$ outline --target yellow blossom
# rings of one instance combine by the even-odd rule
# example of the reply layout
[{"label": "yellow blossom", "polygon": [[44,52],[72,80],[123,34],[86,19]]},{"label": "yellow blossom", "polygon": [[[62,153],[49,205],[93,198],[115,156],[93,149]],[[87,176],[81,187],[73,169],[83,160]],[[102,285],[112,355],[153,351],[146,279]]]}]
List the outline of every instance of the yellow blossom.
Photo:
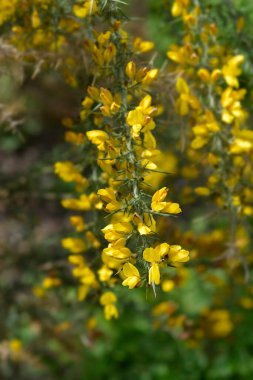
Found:
[{"label": "yellow blossom", "polygon": [[132,61],[130,61],[126,66],[125,72],[129,79],[134,79],[136,74],[136,64]]},{"label": "yellow blossom", "polygon": [[234,121],[238,120],[239,121],[243,120],[246,116],[245,112],[242,108],[240,101],[245,95],[246,91],[243,89],[241,89],[237,91],[233,90],[230,86],[223,91],[223,92],[221,96],[221,103],[223,108],[222,115],[222,121],[228,124],[230,124]]},{"label": "yellow blossom", "polygon": [[93,131],[88,131],[86,134],[88,139],[95,145],[97,146],[98,150],[104,151],[105,149],[105,144],[109,139],[109,135],[105,132],[101,130],[91,130]]},{"label": "yellow blossom", "polygon": [[20,357],[21,352],[23,348],[23,345],[21,340],[17,339],[13,339],[9,341],[9,346],[11,353],[12,357],[14,360],[18,360]]},{"label": "yellow blossom", "polygon": [[71,198],[62,200],[61,205],[65,208],[74,210],[87,211],[91,209],[91,203],[88,196],[86,194],[82,194],[79,199]]},{"label": "yellow blossom", "polygon": [[155,107],[151,106],[152,99],[150,95],[146,95],[140,102],[138,106],[133,110],[128,113],[126,121],[129,126],[132,127],[132,134],[133,138],[138,138],[141,131],[146,132],[151,130],[155,128],[155,124],[152,118],[151,117],[157,109]]},{"label": "yellow blossom", "polygon": [[48,289],[54,287],[59,287],[61,284],[61,280],[59,278],[53,277],[46,277],[43,279],[42,286],[43,288]]},{"label": "yellow blossom", "polygon": [[100,243],[100,242],[96,237],[92,231],[87,231],[85,235],[88,241],[92,247],[97,249],[98,248],[99,248],[101,244]]},{"label": "yellow blossom", "polygon": [[152,69],[151,71],[150,69],[142,80],[142,84],[145,85],[150,85],[158,76],[159,70],[157,69]]},{"label": "yellow blossom", "polygon": [[145,41],[143,40],[139,37],[138,37],[134,39],[133,44],[134,51],[137,53],[145,53],[153,49],[154,47],[154,43],[150,41]]},{"label": "yellow blossom", "polygon": [[89,287],[86,285],[79,285],[77,291],[77,298],[79,302],[82,302],[87,296],[89,291]]},{"label": "yellow blossom", "polygon": [[201,106],[197,98],[191,93],[187,83],[186,82],[182,77],[179,77],[176,84],[176,88],[178,92],[180,95],[176,102],[176,109],[177,113],[183,116],[187,115],[189,112],[191,107],[193,109],[197,109]]},{"label": "yellow blossom", "polygon": [[228,60],[228,62],[224,65],[222,69],[222,73],[226,82],[228,86],[237,88],[239,87],[239,83],[237,77],[241,75],[241,70],[238,66],[242,64],[244,61],[244,56],[242,55],[237,55]]},{"label": "yellow blossom", "polygon": [[85,263],[85,261],[83,257],[84,256],[78,255],[70,255],[68,256],[68,260],[71,264],[81,267],[83,267]]},{"label": "yellow blossom", "polygon": [[56,162],[54,166],[55,173],[64,181],[67,182],[74,182],[78,185],[80,190],[82,189],[82,190],[86,188],[88,184],[88,182],[86,178],[82,176],[79,169],[70,161],[67,161],[63,162]]},{"label": "yellow blossom", "polygon": [[108,304],[110,305],[106,305],[104,308],[105,319],[108,320],[112,320],[110,319],[115,318],[117,319],[119,315],[118,310],[114,304]]},{"label": "yellow blossom", "polygon": [[103,253],[107,256],[111,257],[121,262],[121,263],[126,261],[130,259],[131,257],[131,252],[129,248],[125,247],[125,239],[121,238],[116,241],[109,244],[108,247],[103,250]]},{"label": "yellow blossom", "polygon": [[123,223],[119,223],[111,224],[107,225],[102,231],[104,234],[106,240],[110,242],[112,242],[121,238],[131,233],[132,231],[132,226],[130,223],[126,222],[121,222]]},{"label": "yellow blossom", "polygon": [[84,230],[85,228],[85,226],[84,221],[82,217],[77,215],[78,216],[72,216],[70,217],[70,221],[71,225],[73,225],[76,229],[77,232],[80,232]]},{"label": "yellow blossom", "polygon": [[91,286],[96,287],[97,284],[95,275],[91,269],[87,266],[83,268],[81,273],[80,280],[81,283],[87,286]]},{"label": "yellow blossom", "polygon": [[152,215],[145,213],[144,214],[143,221],[136,213],[135,216],[134,214],[133,221],[137,226],[138,231],[140,235],[144,235],[151,234],[155,232],[156,232],[156,222]]},{"label": "yellow blossom", "polygon": [[233,324],[231,320],[229,312],[226,310],[220,309],[218,310],[214,310],[210,312],[207,319],[210,324],[210,332],[215,336],[220,337],[224,337],[231,333],[233,329]]},{"label": "yellow blossom", "polygon": [[210,189],[209,189],[206,187],[196,187],[194,190],[197,195],[204,196],[209,196],[211,192]]},{"label": "yellow blossom", "polygon": [[175,285],[174,281],[170,280],[166,280],[162,282],[161,286],[163,291],[165,292],[169,292],[173,290],[175,286]]},{"label": "yellow blossom", "polygon": [[82,3],[76,4],[73,7],[73,12],[77,18],[84,18],[92,14],[94,14],[98,12],[98,9],[97,0],[83,0]]},{"label": "yellow blossom", "polygon": [[113,273],[113,271],[105,265],[103,265],[98,271],[99,279],[101,282],[105,282],[109,281]]},{"label": "yellow blossom", "polygon": [[160,282],[160,276],[159,263],[161,259],[162,256],[165,255],[169,248],[169,245],[166,243],[164,243],[159,245],[154,248],[150,247],[151,248],[146,248],[143,252],[143,257],[147,262],[151,263],[151,265],[149,271],[149,284],[154,284],[158,285]]},{"label": "yellow blossom", "polygon": [[114,305],[117,300],[117,299],[116,295],[112,292],[108,291],[108,292],[103,293],[100,298],[100,302],[103,307],[104,305],[104,311],[105,317],[108,321],[109,320],[112,318],[118,318],[118,311],[115,305]]},{"label": "yellow blossom", "polygon": [[130,290],[131,289],[135,288],[139,284],[141,280],[140,275],[138,270],[135,266],[130,263],[125,263],[123,267],[123,275],[127,278],[123,281],[122,285],[124,286],[128,286]]},{"label": "yellow blossom", "polygon": [[80,145],[84,143],[85,141],[85,135],[82,133],[76,133],[72,131],[69,131],[65,133],[64,137],[65,141],[76,145]]},{"label": "yellow blossom", "polygon": [[195,51],[193,49],[190,44],[183,45],[185,46],[172,45],[167,53],[167,57],[171,60],[175,62],[183,65],[187,65],[187,64],[195,66],[199,63],[199,57]]},{"label": "yellow blossom", "polygon": [[116,200],[116,196],[114,190],[111,188],[105,188],[107,189],[102,189],[98,190],[97,194],[102,198],[102,200],[106,202],[107,204],[105,210],[106,208],[106,211],[110,212],[118,210],[121,206],[121,204]]},{"label": "yellow blossom", "polygon": [[164,187],[157,191],[156,191],[152,198],[152,200],[151,207],[153,211],[173,214],[177,214],[181,212],[182,211],[178,203],[167,202],[163,202],[166,197],[169,189],[165,187]]},{"label": "yellow blossom", "polygon": [[104,116],[110,117],[114,115],[118,112],[120,108],[120,103],[119,105],[120,100],[119,98],[113,97],[112,93],[107,89],[103,88],[101,88],[100,93],[100,100],[103,104],[104,105],[99,108]]},{"label": "yellow blossom", "polygon": [[78,238],[66,238],[62,239],[62,247],[66,249],[73,253],[80,253],[85,251],[86,249],[86,245],[84,241],[82,239]]},{"label": "yellow blossom", "polygon": [[38,28],[41,24],[41,22],[39,14],[37,10],[35,8],[34,10],[31,17],[32,24],[33,28]]},{"label": "yellow blossom", "polygon": [[175,263],[183,263],[189,261],[189,251],[182,249],[183,248],[179,245],[170,245],[169,248],[167,255],[168,253],[168,258],[170,262]]},{"label": "yellow blossom", "polygon": [[173,16],[173,17],[177,17],[181,15],[186,10],[190,3],[190,0],[174,0],[172,7],[171,12]]}]

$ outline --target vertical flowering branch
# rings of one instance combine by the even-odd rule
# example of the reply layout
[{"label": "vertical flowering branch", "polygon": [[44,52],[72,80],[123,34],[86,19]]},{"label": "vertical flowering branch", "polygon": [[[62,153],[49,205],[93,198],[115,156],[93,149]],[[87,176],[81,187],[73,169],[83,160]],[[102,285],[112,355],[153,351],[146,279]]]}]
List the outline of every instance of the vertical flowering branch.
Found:
[{"label": "vertical flowering branch", "polygon": [[[106,318],[118,317],[118,312],[115,303],[117,299],[115,294],[111,291],[117,280],[116,274],[122,278],[122,284],[132,289],[143,284],[151,285],[155,292],[155,286],[160,284],[160,271],[169,266],[188,261],[190,254],[179,245],[171,245],[166,242],[161,243],[156,228],[156,217],[174,215],[181,212],[179,204],[166,201],[168,188],[164,187],[152,193],[147,193],[145,179],[149,173],[159,170],[152,159],[160,154],[153,132],[156,126],[154,119],[159,115],[159,107],[153,106],[152,91],[152,83],[158,75],[158,69],[140,64],[137,57],[153,49],[153,43],[136,38],[132,41],[122,26],[125,19],[117,2],[96,2],[84,2],[90,9],[89,15],[80,8],[74,8],[74,12],[77,17],[89,19],[93,29],[90,38],[84,41],[84,48],[90,55],[93,67],[93,80],[82,103],[80,116],[87,138],[83,144],[85,151],[85,156],[87,179],[83,177],[77,166],[70,162],[57,163],[55,167],[57,173],[64,179],[64,170],[67,170],[67,180],[75,182],[81,194],[79,199],[65,199],[62,206],[72,209],[88,212],[87,216],[93,228],[85,233],[92,233],[92,243],[97,242],[96,250],[102,253],[96,255],[90,266],[88,261],[87,243],[83,242],[83,238],[67,238],[63,240],[63,246],[72,252],[68,259],[74,266],[73,274],[82,285],[79,300],[83,300],[91,289],[102,291],[100,302],[104,307]],[[71,220],[78,231],[85,231],[82,216],[74,216]],[[108,245],[102,250],[105,240]],[[98,24],[99,32],[95,29]]]},{"label": "vertical flowering branch", "polygon": [[[227,245],[225,256],[230,257],[237,255],[237,228],[240,219],[252,215],[252,182],[249,175],[252,165],[252,132],[246,124],[248,114],[241,105],[247,91],[240,87],[241,66],[244,61],[244,55],[237,54],[219,43],[217,26],[200,6],[198,1],[183,1],[175,0],[172,6],[172,16],[181,17],[184,27],[183,45],[172,45],[167,54],[168,58],[176,64],[176,90],[178,94],[176,102],[176,112],[188,123],[189,127],[187,134],[190,145],[189,149],[194,152],[190,154],[199,166],[199,151],[202,155],[201,161],[206,165],[206,172],[208,176],[206,185],[197,187],[195,193],[201,196],[212,196],[218,206],[226,210],[230,226],[230,240]],[[243,264],[245,259],[241,258]]]}]

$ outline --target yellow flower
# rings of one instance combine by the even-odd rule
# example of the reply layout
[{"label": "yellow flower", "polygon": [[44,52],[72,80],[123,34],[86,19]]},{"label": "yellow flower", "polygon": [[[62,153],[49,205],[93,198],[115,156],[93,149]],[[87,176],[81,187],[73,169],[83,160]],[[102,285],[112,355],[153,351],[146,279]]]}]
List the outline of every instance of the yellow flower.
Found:
[{"label": "yellow flower", "polygon": [[113,271],[105,265],[104,265],[98,270],[99,280],[102,282],[107,282],[111,277],[113,273]]},{"label": "yellow flower", "polygon": [[239,154],[248,153],[252,150],[253,146],[252,142],[251,142],[247,140],[237,138],[235,139],[234,139],[230,146],[229,152],[232,154]]},{"label": "yellow flower", "polygon": [[133,44],[133,48],[136,53],[145,53],[153,49],[154,47],[154,43],[150,41],[145,41],[138,37],[134,39]]},{"label": "yellow flower", "polygon": [[233,324],[231,320],[229,312],[227,310],[219,309],[220,310],[215,310],[211,311],[207,318],[207,320],[210,324],[210,332],[215,336],[220,337],[224,337],[231,333],[233,329]]},{"label": "yellow flower", "polygon": [[104,311],[105,317],[108,321],[109,320],[112,318],[118,318],[118,311],[115,305],[114,304],[117,300],[117,299],[116,295],[112,292],[108,291],[101,295],[100,300],[101,305],[104,306]]},{"label": "yellow flower", "polygon": [[234,133],[234,138],[231,143],[229,151],[232,154],[239,154],[248,153],[252,151],[253,147],[253,131],[244,129],[246,130],[239,130]]},{"label": "yellow flower", "polygon": [[68,117],[63,117],[61,121],[63,126],[66,128],[73,128],[74,126],[74,122],[72,118]]},{"label": "yellow flower", "polygon": [[186,10],[190,3],[190,0],[175,0],[173,3],[171,11],[173,17],[177,17],[181,15]]},{"label": "yellow flower", "polygon": [[11,2],[8,0],[1,0],[0,5],[0,25],[1,25],[6,21],[12,17],[16,10],[16,8],[19,4],[18,5],[18,0],[15,0]]},{"label": "yellow flower", "polygon": [[155,107],[151,106],[152,99],[150,95],[146,95],[140,102],[138,106],[133,110],[128,113],[126,121],[129,126],[132,127],[132,134],[133,138],[138,138],[141,131],[146,132],[151,130],[155,128],[155,124],[152,118],[151,117],[157,109]]},{"label": "yellow flower", "polygon": [[194,190],[194,191],[197,195],[204,196],[209,196],[211,192],[210,189],[209,189],[206,187],[196,187]]},{"label": "yellow flower", "polygon": [[102,231],[104,234],[105,239],[110,242],[112,242],[121,238],[124,237],[132,232],[132,227],[131,223],[125,222],[121,222],[123,223],[119,223],[111,224],[107,225]]},{"label": "yellow flower", "polygon": [[55,277],[47,277],[43,279],[42,286],[43,288],[48,289],[54,287],[59,287],[61,284],[61,280]]},{"label": "yellow flower", "polygon": [[68,256],[68,260],[71,264],[81,267],[83,267],[85,263],[83,256],[79,255],[70,255]]},{"label": "yellow flower", "polygon": [[127,118],[127,123],[131,126],[139,126],[135,128],[137,128],[140,130],[145,124],[147,122],[148,118],[143,112],[141,109],[136,108],[135,110],[129,112]]},{"label": "yellow flower", "polygon": [[180,95],[176,102],[176,109],[177,113],[183,116],[187,115],[189,112],[191,107],[193,109],[198,109],[200,108],[200,104],[197,98],[191,93],[189,88],[185,80],[181,77],[179,77],[176,84],[176,88],[177,90]]},{"label": "yellow flower", "polygon": [[9,345],[11,352],[14,356],[14,358],[16,354],[20,353],[23,347],[23,345],[21,341],[22,340],[17,339],[13,339],[9,341]]},{"label": "yellow flower", "polygon": [[118,310],[115,305],[111,304],[107,305],[104,308],[105,319],[108,320],[112,320],[110,319],[115,318],[117,319],[119,315]]},{"label": "yellow flower", "polygon": [[126,66],[125,72],[129,79],[134,79],[136,74],[136,64],[132,61],[130,61]]},{"label": "yellow flower", "polygon": [[160,282],[160,276],[159,263],[161,259],[161,257],[165,255],[169,248],[169,245],[166,243],[162,243],[154,248],[150,247],[151,248],[146,248],[143,252],[143,259],[152,264],[149,270],[149,284],[154,284],[158,285]]},{"label": "yellow flower", "polygon": [[223,108],[222,115],[222,121],[228,124],[230,124],[234,121],[240,121],[244,119],[245,119],[246,115],[245,111],[242,108],[240,101],[245,96],[246,90],[242,89],[235,91],[230,87],[228,87],[228,88],[224,90],[221,96],[221,103]]},{"label": "yellow flower", "polygon": [[200,79],[205,83],[215,83],[220,77],[222,73],[222,71],[218,69],[213,70],[211,74],[207,69],[202,68],[198,70],[197,74]]},{"label": "yellow flower", "polygon": [[65,141],[76,145],[80,145],[84,143],[85,141],[85,135],[82,133],[77,133],[70,131],[69,131],[65,133],[64,137]]},{"label": "yellow flower", "polygon": [[130,263],[125,263],[123,267],[123,275],[127,278],[123,281],[122,285],[124,286],[128,286],[130,290],[131,289],[135,288],[139,284],[141,280],[140,275],[138,270],[135,266]]},{"label": "yellow flower", "polygon": [[177,310],[178,306],[178,305],[172,302],[168,301],[165,301],[158,304],[153,308],[152,313],[156,316],[163,315],[169,315],[173,313]]},{"label": "yellow flower", "polygon": [[170,247],[169,245],[168,256],[169,260],[174,264],[175,263],[183,263],[189,261],[189,251],[182,249],[183,248],[179,245],[171,245]]},{"label": "yellow flower", "polygon": [[101,244],[100,243],[100,242],[93,233],[92,231],[87,231],[85,235],[87,239],[93,248],[99,248]]},{"label": "yellow flower", "polygon": [[109,41],[111,36],[111,32],[109,31],[105,31],[107,32],[101,33],[99,34],[97,38],[98,44],[104,46],[102,45],[107,45],[107,44]]},{"label": "yellow flower", "polygon": [[97,194],[102,198],[102,200],[106,202],[107,204],[105,210],[109,212],[117,211],[121,206],[120,201],[119,203],[116,199],[116,196],[114,190],[111,188],[105,188],[107,189],[102,189],[98,190]]},{"label": "yellow flower", "polygon": [[82,269],[82,273],[80,277],[80,282],[85,285],[87,286],[91,286],[96,287],[97,282],[96,279],[95,275],[91,269],[87,266]]},{"label": "yellow flower", "polygon": [[87,91],[90,97],[93,101],[100,102],[100,91],[97,87],[93,86],[88,86]]},{"label": "yellow flower", "polygon": [[84,230],[85,228],[84,220],[83,219],[81,216],[71,216],[70,219],[70,223],[75,227],[77,232],[80,232]]},{"label": "yellow flower", "polygon": [[39,14],[37,10],[35,8],[34,10],[31,17],[32,25],[33,28],[38,28],[41,24],[41,22]]},{"label": "yellow flower", "polygon": [[61,203],[64,208],[75,210],[87,211],[91,209],[91,203],[87,195],[86,194],[82,194],[79,199],[72,198],[63,200],[62,201]]},{"label": "yellow flower", "polygon": [[86,132],[86,134],[87,138],[95,145],[97,146],[98,150],[103,151],[107,148],[105,148],[105,144],[109,139],[109,135],[105,132],[101,130],[94,130]]},{"label": "yellow flower", "polygon": [[191,143],[191,147],[194,149],[199,149],[201,148],[208,143],[210,139],[215,133],[220,131],[220,127],[214,116],[212,112],[208,111],[206,111],[206,113],[199,119],[200,123],[192,128],[195,135],[195,137]]},{"label": "yellow flower", "polygon": [[54,170],[55,172],[63,181],[68,182],[75,182],[77,185],[77,189],[78,191],[83,190],[87,187],[88,183],[87,179],[81,175],[80,170],[70,161],[67,161],[63,162],[56,162],[54,166]]},{"label": "yellow flower", "polygon": [[94,14],[98,12],[98,8],[97,1],[95,0],[84,0],[82,5],[80,4],[75,4],[73,7],[73,12],[77,18],[84,18],[92,14]]},{"label": "yellow flower", "polygon": [[108,247],[103,250],[103,253],[108,256],[118,260],[120,260],[121,263],[126,261],[130,259],[131,257],[131,252],[129,248],[125,247],[125,239],[122,238],[118,240],[109,244]]},{"label": "yellow flower", "polygon": [[159,70],[157,69],[151,69],[153,70],[149,70],[143,79],[142,82],[143,85],[150,85],[158,76]]},{"label": "yellow flower", "polygon": [[153,211],[173,214],[177,214],[181,212],[182,211],[178,203],[166,202],[164,202],[164,200],[167,195],[169,189],[165,187],[164,187],[157,191],[156,191],[152,198],[151,207]]},{"label": "yellow flower", "polygon": [[138,231],[140,235],[144,235],[151,234],[155,232],[156,232],[156,222],[152,215],[145,213],[144,214],[143,221],[136,213],[135,216],[134,214],[133,221],[137,226]]},{"label": "yellow flower", "polygon": [[77,298],[79,302],[82,302],[86,297],[89,291],[89,287],[86,285],[80,285],[79,287],[78,285],[77,292]]},{"label": "yellow flower", "polygon": [[[100,101],[104,104],[100,108],[101,111],[104,116],[110,117],[114,115],[119,111],[120,107],[120,105],[116,100],[108,89],[102,88],[101,87],[100,94]],[[117,100],[120,101],[119,97]]]},{"label": "yellow flower", "polygon": [[244,56],[242,55],[238,55],[233,57],[224,65],[222,69],[222,73],[226,82],[228,86],[237,88],[239,87],[239,83],[237,77],[241,75],[241,70],[238,66],[244,62]]},{"label": "yellow flower", "polygon": [[86,249],[86,245],[84,241],[82,239],[78,238],[64,238],[66,239],[62,239],[62,247],[66,249],[73,253],[80,253],[85,251]]},{"label": "yellow flower", "polygon": [[162,282],[161,286],[163,291],[165,292],[169,292],[173,290],[175,286],[175,282],[171,280],[166,280]]},{"label": "yellow flower", "polygon": [[196,66],[199,62],[199,57],[189,44],[187,44],[184,46],[172,45],[167,53],[167,57],[171,60],[177,63],[179,63],[183,65],[189,64],[190,65]]}]

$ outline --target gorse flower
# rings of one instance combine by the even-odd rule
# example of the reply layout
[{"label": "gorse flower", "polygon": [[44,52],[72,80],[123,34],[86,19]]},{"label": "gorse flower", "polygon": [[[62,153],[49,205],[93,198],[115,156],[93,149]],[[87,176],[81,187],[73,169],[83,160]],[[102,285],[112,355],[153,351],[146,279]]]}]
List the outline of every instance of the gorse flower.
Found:
[{"label": "gorse flower", "polygon": [[152,200],[151,207],[153,211],[173,214],[177,214],[182,212],[182,211],[178,203],[167,202],[163,202],[166,197],[169,190],[168,188],[164,187],[159,190],[153,195]]},{"label": "gorse flower", "polygon": [[80,18],[84,18],[89,16],[98,12],[98,4],[97,0],[83,0],[73,6],[73,12],[76,17]]},{"label": "gorse flower", "polygon": [[130,290],[131,289],[132,289],[139,285],[141,281],[140,274],[138,270],[133,264],[129,263],[125,263],[123,267],[123,274],[126,278],[122,283],[123,286],[128,286]]}]

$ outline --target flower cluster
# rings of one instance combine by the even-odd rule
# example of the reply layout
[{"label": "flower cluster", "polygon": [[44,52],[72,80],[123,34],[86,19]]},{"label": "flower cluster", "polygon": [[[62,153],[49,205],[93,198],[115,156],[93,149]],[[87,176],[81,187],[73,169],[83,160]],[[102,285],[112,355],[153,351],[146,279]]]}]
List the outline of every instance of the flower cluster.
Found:
[{"label": "flower cluster", "polygon": [[240,77],[242,73],[242,68],[245,58],[243,54],[237,53],[219,43],[218,37],[219,33],[217,25],[199,5],[189,1],[174,1],[171,14],[175,17],[180,16],[184,27],[183,44],[171,46],[167,55],[175,70],[175,88],[177,95],[175,106],[176,113],[182,117],[185,125],[186,141],[187,154],[191,163],[198,172],[191,177],[195,179],[199,172],[201,176],[202,187],[199,183],[195,188],[195,194],[200,196],[211,197],[215,204],[226,211],[231,224],[230,255],[235,251],[236,229],[240,219],[251,216],[253,212],[252,203],[253,196],[252,189],[252,180],[250,175],[252,164],[252,131],[247,123],[248,115],[243,105],[246,90],[241,85]]},{"label": "flower cluster", "polygon": [[[156,104],[150,93],[153,84],[159,73],[157,68],[140,64],[138,56],[148,52],[153,49],[153,43],[138,38],[131,40],[126,31],[122,28],[116,4],[107,5],[110,20],[103,20],[103,13],[97,16],[97,22],[103,23],[104,31],[98,32],[93,28],[92,36],[84,41],[84,49],[89,54],[93,64],[94,77],[83,100],[80,115],[82,130],[87,132],[75,132],[71,123],[71,132],[67,132],[66,140],[84,147],[89,158],[83,168],[87,174],[87,178],[83,176],[78,166],[72,162],[59,162],[55,164],[55,172],[66,182],[74,182],[80,198],[68,198],[62,201],[63,206],[76,211],[86,211],[91,225],[85,223],[80,215],[71,216],[71,222],[76,228],[79,237],[63,239],[63,247],[71,251],[70,262],[74,265],[73,274],[87,288],[79,299],[83,300],[88,288],[97,290],[99,281],[101,290],[113,287],[117,281],[114,275],[118,274],[122,280],[122,285],[132,289],[143,284],[151,285],[155,292],[155,285],[160,285],[160,272],[166,271],[166,266],[176,266],[189,260],[189,252],[179,246],[159,242],[159,234],[156,227],[157,217],[176,215],[181,212],[180,204],[167,200],[168,188],[164,186],[155,192],[146,180],[152,171],[153,175],[160,170],[155,162],[161,153],[157,146],[154,130],[156,126],[155,120],[162,111],[161,106]],[[109,303],[108,292],[101,296],[101,304],[105,306],[105,318],[117,317],[114,304],[116,299]],[[89,265],[89,250],[96,247],[96,255],[94,259],[99,267]],[[93,18],[94,14],[87,15],[86,11],[75,8],[74,12],[77,17]],[[94,242],[100,241],[101,245],[94,246]],[[103,223],[103,214],[107,214]],[[105,240],[108,245],[103,248]],[[92,238],[86,234],[92,234]]]}]

